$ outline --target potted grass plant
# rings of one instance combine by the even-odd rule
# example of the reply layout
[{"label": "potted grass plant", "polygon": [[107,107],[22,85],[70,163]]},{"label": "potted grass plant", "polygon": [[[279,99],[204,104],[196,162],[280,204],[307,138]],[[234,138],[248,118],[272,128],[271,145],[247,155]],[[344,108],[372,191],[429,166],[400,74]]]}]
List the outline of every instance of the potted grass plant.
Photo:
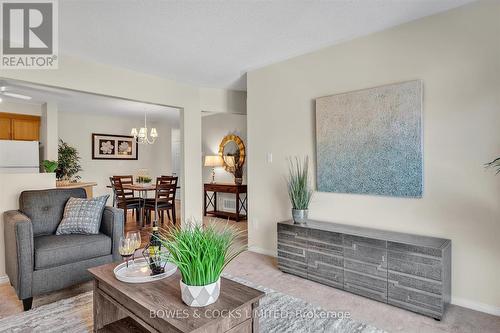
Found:
[{"label": "potted grass plant", "polygon": [[176,227],[161,232],[159,237],[162,247],[166,248],[169,253],[164,254],[164,259],[173,262],[178,268],[182,277],[180,284],[182,301],[189,306],[196,307],[206,306],[217,301],[220,291],[220,276],[226,265],[244,250],[245,246],[240,246],[238,241],[242,232],[231,226],[227,225],[221,228],[217,228],[212,224],[205,226],[191,223],[184,228]]},{"label": "potted grass plant", "polygon": [[288,193],[292,206],[292,216],[295,223],[305,223],[308,218],[308,207],[313,193],[309,184],[308,170],[309,160],[307,155],[303,161],[302,161],[297,157],[288,160],[289,168],[289,172],[287,181]]}]

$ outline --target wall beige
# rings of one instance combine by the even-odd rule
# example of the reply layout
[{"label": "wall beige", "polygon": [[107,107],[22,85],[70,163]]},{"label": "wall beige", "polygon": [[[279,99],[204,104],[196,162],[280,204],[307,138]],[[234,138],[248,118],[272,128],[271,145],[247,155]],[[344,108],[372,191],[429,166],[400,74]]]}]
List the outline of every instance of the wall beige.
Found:
[{"label": "wall beige", "polygon": [[[96,182],[98,186],[94,187],[94,196],[112,194],[111,189],[107,188],[109,184],[109,177],[116,175],[136,175],[139,169],[147,169],[150,176],[155,177],[162,175],[171,174],[171,127],[165,119],[147,122],[150,127],[156,127],[159,135],[154,145],[138,145],[138,160],[93,160],[91,139],[93,133],[99,133],[119,135],[129,135],[132,127],[140,126],[144,121],[142,116],[134,116],[130,115],[120,117],[103,113],[94,112],[90,113],[76,112],[65,112],[59,109],[58,126],[58,134],[60,138],[77,149],[81,159],[81,164],[83,171],[79,173],[83,181]],[[113,200],[109,199],[108,204]]]},{"label": "wall beige", "polygon": [[[310,218],[391,230],[451,238],[453,242],[453,303],[500,315],[500,240],[500,178],[483,168],[484,163],[500,154],[500,11],[500,2],[479,2],[445,13],[423,19],[250,72],[248,76],[248,168],[250,212],[249,243],[254,249],[268,253],[276,253],[276,222],[290,218],[290,208],[283,179],[286,172],[286,157],[292,155],[315,155],[314,101],[316,97],[412,79],[422,79],[424,83],[424,195],[422,199],[408,199],[328,193],[315,193],[310,209]],[[267,152],[273,153],[273,163],[266,163]]]},{"label": "wall beige", "polygon": [[200,106],[202,111],[215,112],[219,113],[223,113],[246,114],[246,91],[234,91],[222,89],[210,88],[200,88]]},{"label": "wall beige", "polygon": [[46,102],[41,107],[42,113],[41,122],[41,131],[40,146],[42,153],[40,160],[48,159],[47,160],[58,160],[58,143],[59,139],[58,132],[58,127],[59,109],[57,104],[53,102]]},{"label": "wall beige", "polygon": [[0,112],[12,113],[32,115],[40,116],[42,115],[41,106],[36,104],[18,103],[6,100],[7,99],[3,98],[1,103],[0,104]]}]

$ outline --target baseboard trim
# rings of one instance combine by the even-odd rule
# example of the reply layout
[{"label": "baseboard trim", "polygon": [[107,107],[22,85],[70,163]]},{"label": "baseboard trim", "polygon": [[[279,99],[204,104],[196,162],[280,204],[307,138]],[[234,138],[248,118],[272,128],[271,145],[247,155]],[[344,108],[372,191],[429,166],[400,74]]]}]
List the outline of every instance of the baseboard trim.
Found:
[{"label": "baseboard trim", "polygon": [[273,257],[277,257],[277,253],[274,251],[269,250],[256,246],[249,246],[248,249],[249,251],[261,254],[267,255]]},{"label": "baseboard trim", "polygon": [[9,283],[9,279],[7,275],[3,275],[5,276],[0,276],[0,284],[2,284]]},{"label": "baseboard trim", "polygon": [[[497,316],[500,316],[500,307],[493,306],[491,305],[456,297],[452,297],[451,304],[458,306],[485,313]],[[248,249],[249,251],[270,256],[277,257],[277,252],[273,251],[256,246],[249,246]]]},{"label": "baseboard trim", "polygon": [[[452,304],[458,306],[485,313],[497,316],[500,316],[500,307],[493,306],[488,304],[477,302],[461,298],[453,297],[451,303]],[[277,256],[276,252],[258,247],[259,246],[249,246],[249,251],[270,256],[275,257]],[[9,283],[9,279],[7,275],[3,275],[5,276],[0,276],[0,284]]]},{"label": "baseboard trim", "polygon": [[478,302],[465,299],[462,298],[452,297],[451,304],[459,306],[473,310],[489,314],[497,316],[500,316],[500,307],[493,306],[491,305]]}]

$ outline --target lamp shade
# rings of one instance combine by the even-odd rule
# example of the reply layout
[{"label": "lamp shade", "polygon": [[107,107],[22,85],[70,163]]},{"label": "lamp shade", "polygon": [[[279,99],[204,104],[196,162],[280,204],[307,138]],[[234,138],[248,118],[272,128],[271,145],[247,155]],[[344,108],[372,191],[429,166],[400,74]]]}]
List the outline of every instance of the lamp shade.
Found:
[{"label": "lamp shade", "polygon": [[208,155],[210,156],[205,156],[204,165],[204,166],[211,167],[220,167],[224,165],[223,161],[221,157],[217,155]]}]

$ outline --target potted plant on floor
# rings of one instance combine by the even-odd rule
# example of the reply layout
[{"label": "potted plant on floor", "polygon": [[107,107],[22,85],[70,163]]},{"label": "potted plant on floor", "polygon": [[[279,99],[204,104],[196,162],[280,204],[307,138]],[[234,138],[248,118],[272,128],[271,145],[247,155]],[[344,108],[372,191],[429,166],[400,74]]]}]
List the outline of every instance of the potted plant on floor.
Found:
[{"label": "potted plant on floor", "polygon": [[190,224],[184,228],[176,227],[161,232],[159,238],[162,246],[170,252],[164,255],[164,260],[168,260],[177,265],[182,277],[180,284],[182,301],[189,306],[196,307],[206,306],[217,301],[220,291],[220,276],[226,265],[245,249],[245,246],[239,245],[238,241],[242,233],[232,226],[227,225],[222,228],[217,228],[212,224],[205,226]]},{"label": "potted plant on floor", "polygon": [[298,157],[288,159],[289,169],[289,173],[287,183],[289,197],[292,205],[292,216],[295,223],[305,223],[308,218],[308,208],[313,192],[310,187],[308,176],[308,157],[306,156],[302,164]]},{"label": "potted plant on floor", "polygon": [[58,155],[58,166],[56,171],[56,175],[57,179],[59,185],[66,185],[71,182],[78,181],[81,177],[77,175],[82,169],[80,163],[80,158],[77,149],[71,146],[59,138]]}]

